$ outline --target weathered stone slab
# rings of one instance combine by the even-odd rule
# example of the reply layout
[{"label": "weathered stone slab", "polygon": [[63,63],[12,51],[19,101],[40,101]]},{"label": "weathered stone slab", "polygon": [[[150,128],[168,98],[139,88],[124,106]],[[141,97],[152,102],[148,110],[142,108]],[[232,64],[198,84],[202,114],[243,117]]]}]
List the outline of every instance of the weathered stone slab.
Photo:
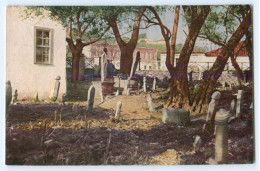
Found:
[{"label": "weathered stone slab", "polygon": [[93,110],[94,101],[95,97],[95,88],[92,84],[92,87],[91,85],[88,91],[88,99],[87,110],[89,111]]},{"label": "weathered stone slab", "polygon": [[169,124],[173,123],[177,125],[186,125],[190,123],[190,112],[186,110],[178,108],[164,108],[163,111],[162,122],[165,123]]},{"label": "weathered stone slab", "polygon": [[151,95],[149,93],[147,96],[147,99],[149,111],[155,111],[154,106]]},{"label": "weathered stone slab", "polygon": [[123,102],[119,101],[118,100],[116,108],[115,119],[118,119],[120,116],[121,109],[122,105],[122,103]]},{"label": "weathered stone slab", "polygon": [[58,75],[55,79],[55,81],[52,88],[51,92],[50,97],[52,101],[56,101],[58,97],[60,84],[60,81],[58,81],[62,78],[59,76]]},{"label": "weathered stone slab", "polygon": [[143,91],[146,92],[147,92],[146,79],[146,77],[143,77]]},{"label": "weathered stone slab", "polygon": [[236,111],[236,117],[240,117],[241,115],[241,108],[243,101],[243,97],[244,91],[242,90],[238,90],[237,98]]},{"label": "weathered stone slab", "polygon": [[6,111],[7,111],[10,104],[12,100],[12,89],[11,82],[8,80],[6,83]]},{"label": "weathered stone slab", "polygon": [[220,109],[216,114],[215,120],[216,126],[216,130],[215,147],[215,160],[218,162],[226,162],[227,158],[228,150],[228,120],[229,112],[224,109]]}]

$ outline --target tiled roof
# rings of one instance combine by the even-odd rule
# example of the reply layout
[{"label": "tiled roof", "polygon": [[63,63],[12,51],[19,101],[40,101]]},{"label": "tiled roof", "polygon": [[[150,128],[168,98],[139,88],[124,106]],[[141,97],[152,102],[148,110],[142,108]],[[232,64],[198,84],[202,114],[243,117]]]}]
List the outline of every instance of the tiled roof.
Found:
[{"label": "tiled roof", "polygon": [[[248,54],[244,41],[240,41],[242,42],[239,42],[237,46],[235,48],[235,55],[239,56],[248,56]],[[205,56],[211,57],[215,57],[219,55],[219,54],[223,48],[218,48],[220,49],[216,49],[205,53]],[[237,54],[238,52],[238,55]]]}]

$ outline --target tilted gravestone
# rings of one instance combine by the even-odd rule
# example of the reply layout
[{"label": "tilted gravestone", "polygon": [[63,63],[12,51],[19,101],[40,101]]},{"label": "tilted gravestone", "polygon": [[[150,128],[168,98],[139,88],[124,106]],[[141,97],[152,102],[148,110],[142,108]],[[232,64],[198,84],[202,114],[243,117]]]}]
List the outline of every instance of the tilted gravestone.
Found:
[{"label": "tilted gravestone", "polygon": [[146,92],[147,92],[146,81],[146,77],[143,77],[143,91]]},{"label": "tilted gravestone", "polygon": [[95,97],[95,88],[92,84],[89,88],[88,93],[88,98],[87,101],[88,99],[87,107],[88,112],[89,111],[93,110],[94,101]]},{"label": "tilted gravestone", "polygon": [[12,89],[11,82],[8,80],[6,83],[6,111],[7,111],[10,104],[12,100]]},{"label": "tilted gravestone", "polygon": [[115,119],[118,119],[120,116],[121,109],[122,105],[122,103],[123,102],[119,101],[118,100],[116,108]]},{"label": "tilted gravestone", "polygon": [[147,99],[149,111],[155,111],[153,101],[152,103],[152,98],[150,94],[148,94],[147,97]]},{"label": "tilted gravestone", "polygon": [[204,124],[203,129],[203,131],[207,131],[211,133],[214,131],[214,120],[216,113],[217,106],[218,106],[221,95],[222,94],[218,91],[217,91],[213,93],[211,98],[212,98],[210,103],[209,103],[207,116],[206,120],[206,124]]},{"label": "tilted gravestone", "polygon": [[241,115],[241,108],[243,101],[243,95],[244,91],[242,90],[238,90],[237,98],[236,111],[236,117],[240,117]]},{"label": "tilted gravestone", "polygon": [[62,78],[59,76],[58,75],[55,79],[55,81],[52,88],[51,92],[50,97],[52,101],[56,101],[58,97],[60,84],[60,81],[58,81]]},{"label": "tilted gravestone", "polygon": [[218,162],[226,162],[227,158],[228,150],[228,120],[229,112],[224,109],[220,109],[216,114],[215,121],[216,125],[216,129],[215,146],[215,160]]},{"label": "tilted gravestone", "polygon": [[163,111],[162,122],[168,124],[175,123],[173,124],[180,125],[186,125],[190,123],[190,112],[186,110],[179,108],[164,108]]},{"label": "tilted gravestone", "polygon": [[201,146],[202,141],[200,136],[196,135],[193,143],[194,151],[197,151]]}]

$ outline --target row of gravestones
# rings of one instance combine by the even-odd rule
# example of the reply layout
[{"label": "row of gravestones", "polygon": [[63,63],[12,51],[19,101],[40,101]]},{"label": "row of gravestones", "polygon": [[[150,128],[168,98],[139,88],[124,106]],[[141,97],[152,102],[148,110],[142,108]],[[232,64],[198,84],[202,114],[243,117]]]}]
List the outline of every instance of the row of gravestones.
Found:
[{"label": "row of gravestones", "polygon": [[[11,102],[14,103],[18,101],[17,98],[18,100],[18,90],[15,90],[14,94],[12,96],[12,89],[11,82],[8,80],[6,83],[6,110],[7,110]],[[54,82],[52,87],[51,90],[50,94],[50,98],[52,101],[56,101],[58,97],[60,85],[60,81],[58,81],[62,78],[59,76],[58,76],[55,78],[55,82]],[[38,94],[38,92],[36,92],[33,98],[33,99],[35,102],[39,101]],[[64,94],[63,97],[64,99]]]}]

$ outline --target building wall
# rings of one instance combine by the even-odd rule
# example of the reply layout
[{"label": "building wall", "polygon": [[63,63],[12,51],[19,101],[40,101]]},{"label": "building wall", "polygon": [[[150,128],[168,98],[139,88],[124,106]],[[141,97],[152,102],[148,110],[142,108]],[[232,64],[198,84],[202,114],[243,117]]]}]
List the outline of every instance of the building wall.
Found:
[{"label": "building wall", "polygon": [[[135,51],[134,52],[134,56],[136,56],[136,54],[139,50],[141,59],[140,66],[141,70],[156,70],[158,69],[157,54],[158,50],[153,48],[140,47],[136,47]],[[86,58],[91,58],[95,59],[93,61],[95,65],[99,65],[99,58],[102,55],[104,46],[103,44],[94,44],[89,46],[88,46],[83,49],[83,54],[84,54]],[[108,50],[108,59],[111,60],[112,60],[112,62],[115,66],[116,70],[120,68],[120,57],[121,53],[119,48],[118,45],[106,45],[106,47]]]},{"label": "building wall", "polygon": [[[192,53],[189,63],[189,67],[188,69],[194,68],[198,68],[202,72],[211,68],[213,65],[216,59],[216,57],[208,57],[203,53]],[[246,56],[238,56],[237,58],[237,62],[241,69],[244,70],[248,69],[249,67],[249,58]],[[161,54],[160,57],[160,69],[163,70],[167,70],[167,68],[165,64],[166,58],[166,54]],[[230,58],[225,68],[225,70],[235,70],[233,66],[232,65]],[[176,65],[177,60],[178,62],[179,56],[181,54],[176,54],[175,57],[175,67]]]},{"label": "building wall", "polygon": [[[66,33],[64,28],[58,23],[54,22],[47,18],[42,18],[36,17],[32,18],[24,19],[23,14],[24,7],[7,7],[6,14],[6,80],[10,80],[12,85],[13,91],[16,89],[18,90],[18,99],[33,97],[33,95],[37,92],[40,99],[45,99],[49,98],[51,89],[55,80],[56,76],[61,76],[60,85],[59,98],[64,93],[66,93],[66,43],[65,39]],[[34,64],[35,52],[35,27],[40,27],[44,28],[53,29],[52,54],[52,64]]]}]

